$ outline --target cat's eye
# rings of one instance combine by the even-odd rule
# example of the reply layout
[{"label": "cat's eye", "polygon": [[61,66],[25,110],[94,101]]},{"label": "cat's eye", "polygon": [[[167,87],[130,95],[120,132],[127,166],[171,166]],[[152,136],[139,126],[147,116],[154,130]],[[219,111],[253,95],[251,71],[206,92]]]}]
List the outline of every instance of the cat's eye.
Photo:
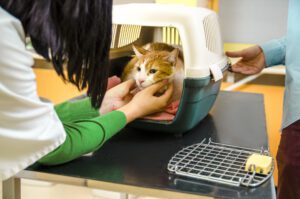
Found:
[{"label": "cat's eye", "polygon": [[157,72],[157,70],[156,69],[152,69],[149,71],[151,75],[152,74],[153,74]]},{"label": "cat's eye", "polygon": [[141,68],[139,67],[137,67],[137,71],[141,71]]}]

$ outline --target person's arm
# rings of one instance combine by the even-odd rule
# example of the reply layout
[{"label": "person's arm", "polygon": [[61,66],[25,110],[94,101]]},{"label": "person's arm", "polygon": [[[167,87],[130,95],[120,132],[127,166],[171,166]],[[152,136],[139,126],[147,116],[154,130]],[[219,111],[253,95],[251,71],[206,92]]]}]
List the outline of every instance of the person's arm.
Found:
[{"label": "person's arm", "polygon": [[[85,119],[71,120],[66,117],[66,122],[62,121],[67,135],[65,142],[52,152],[48,154],[38,161],[39,163],[47,165],[55,165],[65,163],[79,157],[84,154],[95,151],[105,143],[109,139],[123,128],[128,123],[140,117],[142,117],[148,114],[159,111],[166,106],[168,101],[171,96],[174,87],[170,84],[168,90],[160,97],[155,96],[155,93],[163,87],[166,83],[160,82],[159,84],[153,85],[138,93],[130,102],[116,110],[92,119]],[[75,112],[81,112],[78,108]],[[143,99],[149,99],[146,101]]]},{"label": "person's arm", "polygon": [[116,110],[120,107],[124,106],[126,104],[131,100],[132,96],[129,94],[131,89],[135,86],[135,80],[128,80],[128,81],[121,83],[106,91],[104,98],[101,105],[100,109],[93,108],[91,102],[90,97],[85,97],[85,98],[66,101],[62,103],[55,105],[55,110],[58,116],[62,122],[68,122],[79,119],[87,119],[96,117],[103,114],[113,111],[111,110]]},{"label": "person's arm", "polygon": [[79,119],[78,118],[82,119],[86,119],[93,118],[99,116],[99,110],[92,107],[90,98],[88,97],[86,97],[86,98],[73,101],[66,101],[62,103],[55,105],[55,110],[58,116],[62,122],[69,122],[75,120]]},{"label": "person's arm", "polygon": [[259,46],[262,48],[262,49],[265,56],[266,67],[268,67],[281,64],[285,64],[286,45],[286,37],[282,37],[284,38],[273,40]]},{"label": "person's arm", "polygon": [[231,66],[230,70],[233,72],[239,73],[247,75],[252,75],[260,73],[265,67],[276,65],[283,64],[285,63],[286,43],[285,37],[277,40],[273,40],[260,46],[256,45],[250,47],[239,51],[230,51],[226,52],[226,56],[234,58],[241,58],[240,60]]},{"label": "person's arm", "polygon": [[67,136],[65,142],[55,150],[42,158],[38,162],[45,165],[56,165],[68,162],[81,156],[84,154],[95,151],[105,143],[109,139],[123,128],[126,124],[126,117],[124,113],[119,111],[113,111],[107,114],[91,119],[80,119],[76,121],[64,122],[63,123]]}]

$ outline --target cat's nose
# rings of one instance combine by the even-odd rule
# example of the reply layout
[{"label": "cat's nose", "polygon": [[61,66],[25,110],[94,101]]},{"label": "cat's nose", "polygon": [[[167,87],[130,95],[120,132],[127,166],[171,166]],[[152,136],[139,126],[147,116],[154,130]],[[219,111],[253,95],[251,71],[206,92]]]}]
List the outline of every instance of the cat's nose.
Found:
[{"label": "cat's nose", "polygon": [[139,80],[139,83],[141,84],[146,80]]}]

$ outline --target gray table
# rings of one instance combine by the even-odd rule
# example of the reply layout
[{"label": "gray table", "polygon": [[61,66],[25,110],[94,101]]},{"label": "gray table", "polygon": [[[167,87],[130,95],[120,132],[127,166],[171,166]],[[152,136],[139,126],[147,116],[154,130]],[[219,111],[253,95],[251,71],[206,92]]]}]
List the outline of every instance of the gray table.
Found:
[{"label": "gray table", "polygon": [[126,128],[107,143],[91,157],[82,157],[69,163],[63,165],[52,167],[47,167],[36,164],[23,171],[14,178],[7,181],[4,185],[10,198],[18,198],[19,192],[20,178],[43,180],[115,191],[161,197],[170,198],[200,198],[204,197],[229,198],[261,198],[265,199],[272,198],[276,198],[275,193],[273,178],[256,188],[236,187],[209,182],[201,180],[193,180],[172,175],[167,170],[167,164],[170,158],[178,151],[184,147],[201,141],[205,138],[212,138],[212,141],[233,145],[251,148],[268,148],[268,140],[266,130],[263,96],[259,94],[242,93],[232,92],[220,92],[216,102],[209,115],[193,129],[180,138],[169,135],[143,131],[130,128]]}]

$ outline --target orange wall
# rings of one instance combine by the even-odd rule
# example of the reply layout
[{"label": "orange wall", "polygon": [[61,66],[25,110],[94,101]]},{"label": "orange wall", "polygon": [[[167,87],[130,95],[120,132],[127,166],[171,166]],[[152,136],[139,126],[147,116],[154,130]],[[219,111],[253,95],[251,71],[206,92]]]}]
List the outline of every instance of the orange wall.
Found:
[{"label": "orange wall", "polygon": [[219,4],[218,0],[209,0],[209,7],[216,12],[220,11],[219,10]]},{"label": "orange wall", "polygon": [[64,83],[60,77],[58,77],[54,70],[42,69],[34,69],[37,79],[38,92],[39,96],[44,97],[50,100],[54,103],[58,103],[71,98],[75,96],[77,96],[83,93],[84,92],[79,92],[76,87],[70,84],[68,84]]}]

